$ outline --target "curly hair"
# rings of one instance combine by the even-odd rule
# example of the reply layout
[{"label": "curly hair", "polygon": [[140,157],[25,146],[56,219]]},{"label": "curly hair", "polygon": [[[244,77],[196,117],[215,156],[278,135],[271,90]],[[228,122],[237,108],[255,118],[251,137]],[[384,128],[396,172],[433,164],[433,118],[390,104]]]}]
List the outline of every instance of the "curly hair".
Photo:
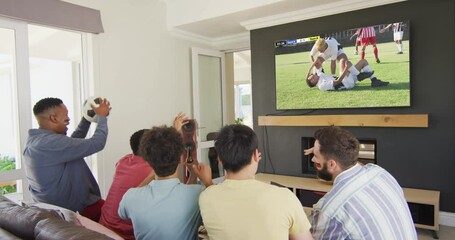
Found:
[{"label": "curly hair", "polygon": [[342,167],[344,169],[356,163],[358,158],[359,150],[359,142],[349,131],[334,126],[325,128],[319,129],[315,132],[314,137],[319,142],[320,148],[320,153],[326,158],[331,158],[337,161]]},{"label": "curly hair", "polygon": [[33,110],[34,115],[36,116],[42,113],[43,113],[49,109],[51,109],[60,105],[64,103],[63,102],[61,99],[57,98],[47,97],[49,98],[44,98],[40,100],[34,105]]},{"label": "curly hair", "polygon": [[140,143],[139,151],[141,156],[151,165],[155,172],[160,177],[166,177],[172,175],[176,171],[182,154],[184,149],[182,137],[180,133],[173,127],[164,126],[158,127],[154,127],[144,133]]},{"label": "curly hair", "polygon": [[250,127],[244,125],[234,124],[223,127],[220,131],[215,143],[215,147],[224,168],[228,171],[235,173],[241,170],[242,168],[250,163],[253,152],[258,148],[258,141],[257,137],[255,133]]}]

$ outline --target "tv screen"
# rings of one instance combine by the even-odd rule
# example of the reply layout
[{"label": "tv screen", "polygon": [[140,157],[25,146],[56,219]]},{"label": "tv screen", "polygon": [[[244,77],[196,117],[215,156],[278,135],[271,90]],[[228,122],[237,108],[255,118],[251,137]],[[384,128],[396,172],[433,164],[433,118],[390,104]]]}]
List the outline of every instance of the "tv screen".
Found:
[{"label": "tv screen", "polygon": [[[354,28],[327,33],[303,36],[298,36],[294,39],[280,40],[275,42],[276,103],[276,110],[319,109],[394,107],[410,107],[410,22],[406,21],[387,23],[370,26],[358,26]],[[341,74],[343,69],[347,69],[345,75]],[[310,72],[309,70],[315,60],[316,62]],[[352,62],[352,68],[347,64]]]}]

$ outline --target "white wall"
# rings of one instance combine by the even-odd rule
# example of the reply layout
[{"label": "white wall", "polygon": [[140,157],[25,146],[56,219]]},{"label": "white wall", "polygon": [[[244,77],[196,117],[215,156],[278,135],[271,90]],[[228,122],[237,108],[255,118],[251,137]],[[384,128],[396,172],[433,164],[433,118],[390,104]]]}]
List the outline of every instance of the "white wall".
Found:
[{"label": "white wall", "polygon": [[94,52],[95,94],[108,98],[111,102],[112,108],[108,123],[109,127],[109,134],[106,147],[98,156],[98,170],[100,187],[105,197],[111,183],[115,168],[115,163],[124,155],[130,152],[129,137],[135,131],[142,128],[149,128],[154,125],[171,124],[175,114],[182,110],[191,116],[191,57],[190,47],[196,47],[209,48],[198,43],[190,42],[171,36],[166,29],[166,15],[165,3],[158,0],[138,0],[130,1],[108,0],[66,0],[72,3],[100,10],[105,33],[93,36]]}]

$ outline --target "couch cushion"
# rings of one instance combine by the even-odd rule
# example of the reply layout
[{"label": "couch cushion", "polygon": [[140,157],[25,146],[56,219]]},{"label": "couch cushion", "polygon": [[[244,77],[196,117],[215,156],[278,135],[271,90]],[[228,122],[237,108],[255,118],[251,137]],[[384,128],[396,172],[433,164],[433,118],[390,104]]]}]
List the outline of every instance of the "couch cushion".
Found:
[{"label": "couch cushion", "polygon": [[39,202],[33,202],[29,203],[23,203],[22,205],[27,207],[31,207],[32,206],[50,210],[54,210],[58,212],[61,217],[65,220],[72,223],[79,223],[77,219],[76,218],[76,213],[71,210],[61,207],[51,204]]},{"label": "couch cushion", "polygon": [[0,229],[0,239],[5,240],[20,240],[20,238],[19,238],[5,230],[1,228]]},{"label": "couch cushion", "polygon": [[63,239],[68,240],[88,240],[86,239],[95,240],[106,240],[110,238],[100,233],[87,229],[82,226],[76,225],[72,223],[64,221],[60,219],[44,219],[38,223],[35,228],[35,240],[59,240]]},{"label": "couch cushion", "polygon": [[123,240],[123,238],[119,235],[113,231],[106,227],[88,218],[83,216],[78,213],[76,213],[76,217],[79,223],[86,228],[97,232],[105,235],[112,239],[117,240]]},{"label": "couch cushion", "polygon": [[51,210],[47,210],[35,207],[26,207],[20,206],[12,202],[6,198],[0,195],[0,227],[9,232],[21,238],[26,239],[34,239],[34,228],[38,222],[44,219],[51,218],[55,218],[61,220],[61,218],[55,211]]},{"label": "couch cushion", "polygon": [[14,206],[18,206],[18,205],[6,197],[1,195],[0,196],[0,209],[2,209]]}]

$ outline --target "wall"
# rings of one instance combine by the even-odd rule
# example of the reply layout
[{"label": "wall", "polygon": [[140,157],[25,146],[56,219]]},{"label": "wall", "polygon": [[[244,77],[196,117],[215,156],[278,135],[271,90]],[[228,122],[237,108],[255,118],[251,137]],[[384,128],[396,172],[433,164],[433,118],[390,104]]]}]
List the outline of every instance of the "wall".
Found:
[{"label": "wall", "polygon": [[68,2],[100,10],[105,33],[93,36],[93,52],[95,80],[94,86],[95,94],[108,98],[113,106],[109,119],[109,135],[105,149],[98,154],[98,167],[99,183],[104,197],[111,184],[116,162],[124,155],[131,152],[129,145],[130,135],[138,129],[149,128],[154,125],[171,124],[175,115],[182,110],[191,116],[192,102],[191,91],[192,87],[191,76],[191,47],[209,48],[206,46],[177,38],[169,34],[166,27],[166,8],[164,2],[156,0],[113,1],[101,0],[97,1],[87,0],[70,0]]},{"label": "wall", "polygon": [[[361,25],[371,25],[407,19],[411,20],[411,86],[412,96],[410,108],[348,109],[340,110],[317,110],[309,114],[315,115],[334,114],[412,114],[429,113],[429,128],[347,128],[359,138],[376,138],[378,143],[377,155],[379,164],[391,173],[403,187],[428,189],[441,191],[441,211],[455,212],[455,189],[452,184],[455,180],[455,160],[454,156],[455,134],[454,124],[455,110],[454,41],[454,2],[450,0],[439,0],[437,1],[410,1],[335,15],[251,31],[252,76],[253,88],[253,111],[255,122],[254,128],[260,140],[260,149],[264,155],[259,171],[296,176],[302,176],[301,154],[301,136],[312,136],[317,127],[257,127],[257,117],[269,114],[284,113],[275,111],[275,102],[274,41],[312,35],[316,33],[347,29]],[[291,111],[283,114],[304,115],[307,111]]]}]

